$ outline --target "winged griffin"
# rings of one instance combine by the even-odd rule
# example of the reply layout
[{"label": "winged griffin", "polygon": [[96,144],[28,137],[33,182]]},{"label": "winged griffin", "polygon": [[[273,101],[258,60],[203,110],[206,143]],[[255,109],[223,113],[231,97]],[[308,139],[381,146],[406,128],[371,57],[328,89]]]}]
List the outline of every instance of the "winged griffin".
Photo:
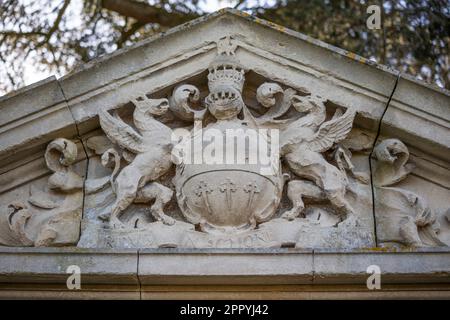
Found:
[{"label": "winged griffin", "polygon": [[[145,95],[131,101],[135,107],[133,118],[135,129],[123,121],[116,112],[111,115],[107,110],[99,113],[100,125],[110,140],[124,150],[121,156],[131,161],[120,172],[112,183],[116,198],[109,215],[102,217],[109,220],[113,228],[123,226],[119,216],[132,202],[147,202],[154,200],[150,210],[154,217],[166,224],[171,225],[176,221],[165,214],[162,209],[172,198],[173,190],[156,181],[172,167],[172,129],[155,118],[163,114],[169,109],[173,116],[183,121],[202,123],[206,111],[213,119],[206,127],[224,132],[231,127],[242,130],[275,128],[281,130],[280,156],[284,159],[291,171],[302,180],[289,181],[287,194],[294,207],[282,216],[290,221],[300,215],[304,208],[303,197],[328,200],[340,216],[351,214],[353,210],[345,198],[347,182],[345,173],[327,161],[322,154],[344,139],[351,130],[355,112],[348,109],[343,115],[339,108],[331,120],[326,121],[325,99],[311,94],[299,95],[292,89],[283,90],[277,83],[264,83],[257,90],[256,99],[268,111],[256,118],[243,102],[242,95],[246,69],[235,56],[236,45],[228,38],[218,44],[219,54],[209,67],[208,81],[209,95],[201,103],[199,90],[195,86],[184,84],[177,87],[170,99],[150,99]],[[177,171],[174,179],[179,207],[188,221],[200,225],[200,229],[209,232],[220,230],[248,230],[269,219],[275,214],[282,195],[283,179],[279,173],[270,178],[264,177],[255,169],[245,165],[218,167],[192,166],[177,162]],[[297,109],[297,116],[291,119],[278,120],[292,108]],[[189,105],[193,103],[205,106],[199,111]],[[121,165],[116,159],[116,169]],[[229,208],[224,212],[223,207]]]},{"label": "winged griffin", "polygon": [[109,217],[103,215],[103,220],[108,218],[112,227],[123,227],[119,217],[120,213],[126,209],[133,201],[142,202],[156,199],[150,210],[156,219],[168,224],[174,224],[174,219],[164,214],[162,208],[172,197],[172,190],[156,182],[146,185],[149,181],[154,181],[167,172],[171,166],[171,138],[172,130],[162,123],[154,119],[154,115],[161,115],[167,111],[169,104],[167,99],[149,99],[145,96],[132,100],[135,108],[133,115],[134,124],[139,133],[119,118],[117,113],[113,116],[104,110],[99,113],[100,125],[109,139],[124,149],[134,154],[134,158],[129,165],[123,168],[112,185],[116,195],[116,200],[113,206]]},{"label": "winged griffin", "polygon": [[[303,200],[304,197],[320,200],[327,199],[333,205],[341,219],[353,212],[352,208],[345,197],[348,181],[344,170],[340,170],[326,160],[322,154],[346,138],[352,128],[355,112],[349,109],[343,114],[339,108],[330,121],[326,121],[326,114],[325,99],[315,95],[308,94],[304,96],[297,95],[292,89],[283,90],[277,83],[265,83],[258,88],[257,99],[265,108],[272,108],[262,118],[264,124],[273,123],[281,127],[280,155],[284,158],[288,166],[297,176],[307,180],[294,180],[289,182],[287,194],[293,205],[292,209],[283,214],[283,218],[291,220],[299,216],[305,207]],[[291,105],[304,116],[302,116],[286,125],[281,124],[287,122],[275,119],[286,113]]]}]

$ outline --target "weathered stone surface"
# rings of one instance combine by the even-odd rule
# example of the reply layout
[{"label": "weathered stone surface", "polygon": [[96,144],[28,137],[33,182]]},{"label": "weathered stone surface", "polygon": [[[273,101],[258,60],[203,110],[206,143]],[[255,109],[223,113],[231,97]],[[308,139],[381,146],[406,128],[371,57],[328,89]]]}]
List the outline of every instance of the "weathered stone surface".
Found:
[{"label": "weathered stone surface", "polygon": [[106,228],[100,224],[93,223],[88,220],[83,223],[82,232],[82,236],[78,244],[79,247],[86,248],[163,248],[180,247],[185,241],[186,233],[194,232],[194,226],[180,221],[176,222],[174,225],[168,226],[160,222],[156,222],[149,224],[144,228],[133,230],[121,230],[119,229],[113,230]]},{"label": "weathered stone surface", "polygon": [[387,252],[371,250],[313,250],[281,249],[237,250],[184,250],[174,249],[132,250],[109,250],[54,248],[1,248],[0,255],[2,259],[0,266],[1,282],[7,282],[8,278],[17,282],[38,283],[65,283],[68,276],[66,270],[69,265],[77,265],[81,268],[82,283],[87,285],[100,284],[137,284],[137,274],[142,285],[219,284],[320,284],[335,284],[344,283],[365,285],[368,275],[367,268],[372,265],[380,266],[382,284],[409,283],[448,283],[450,279],[449,259],[450,255],[448,248],[410,251]]},{"label": "weathered stone surface", "polygon": [[137,250],[87,250],[76,248],[8,248],[0,247],[0,282],[45,283],[49,284],[54,283],[66,284],[67,279],[71,275],[73,271],[67,273],[67,269],[71,266],[79,266],[81,274],[81,285],[110,283],[135,285],[137,290],[138,281],[136,272],[137,268]]},{"label": "weathered stone surface", "polygon": [[358,111],[364,126],[375,129],[394,86],[398,72],[376,64],[354,54],[259,19],[255,19],[231,8],[198,19],[159,35],[150,38],[130,48],[119,50],[113,54],[92,61],[62,78],[60,82],[81,133],[84,134],[98,126],[95,118],[99,110],[113,108],[127,103],[139,93],[154,93],[168,86],[173,86],[191,77],[199,74],[214,58],[215,41],[226,36],[235,36],[242,48],[236,55],[246,67],[267,78],[297,89],[314,88],[317,93],[339,104],[348,106]]},{"label": "weathered stone surface", "polygon": [[381,130],[382,135],[394,137],[434,157],[447,161],[450,157],[450,116],[449,112],[450,100],[450,92],[424,83],[402,74],[399,78],[397,86],[383,120]]},{"label": "weathered stone surface", "polygon": [[[83,199],[83,176],[86,169],[85,155],[81,146],[67,139],[59,138],[49,144],[44,155],[46,170],[43,177],[34,182],[32,176],[25,180],[27,184],[19,186],[13,190],[0,195],[0,245],[7,246],[75,246],[80,238],[80,224],[82,215]],[[17,170],[13,170],[2,175],[5,179]],[[51,174],[47,176],[50,169]]]},{"label": "weathered stone surface", "polygon": [[[0,244],[6,246],[76,246],[80,249],[46,249],[0,248],[0,284],[10,281],[64,285],[66,264],[78,264],[86,276],[86,285],[101,292],[118,283],[125,296],[135,297],[138,289],[147,297],[162,296],[160,285],[291,285],[306,286],[347,284],[364,288],[369,264],[380,266],[384,284],[446,284],[448,280],[450,233],[449,203],[450,195],[450,120],[448,91],[436,89],[338,48],[233,10],[223,10],[84,65],[61,79],[49,79],[0,99]],[[232,142],[234,159],[235,138],[244,137],[243,163],[216,162],[223,154],[211,143],[230,129],[237,130]],[[249,161],[262,150],[271,151],[267,163]],[[208,134],[207,141],[200,140],[200,153],[195,147],[201,129]],[[250,145],[252,129],[263,145]],[[194,162],[200,154],[203,163]]]},{"label": "weathered stone surface", "polygon": [[5,164],[18,160],[22,157],[38,150],[44,150],[46,145],[53,139],[62,136],[70,138],[76,135],[76,126],[66,102],[64,95],[55,77],[51,77],[26,88],[0,98],[0,108],[2,115],[0,118],[0,163]]},{"label": "weathered stone surface", "polygon": [[335,252],[328,250],[321,250],[319,249],[314,251],[314,283],[320,284],[333,283],[357,283],[365,285],[369,275],[373,274],[373,270],[367,269],[371,266],[375,266],[379,267],[381,274],[381,286],[389,284],[402,283],[417,283],[432,282],[444,284],[450,282],[450,253],[448,248],[434,248],[431,250],[423,250],[396,252],[397,251],[385,252],[375,250],[347,252]]},{"label": "weathered stone surface", "polygon": [[430,185],[429,180],[424,177],[420,179],[410,179],[408,175],[416,169],[414,163],[410,161],[410,155],[407,146],[398,139],[385,139],[376,145],[372,162],[372,175],[374,184],[375,218],[377,226],[377,236],[378,244],[384,246],[396,246],[400,245],[412,247],[435,246],[448,246],[449,226],[444,216],[449,206],[448,199],[450,192],[444,186],[434,185],[431,190],[426,187]]},{"label": "weathered stone surface", "polygon": [[378,245],[435,246],[450,246],[450,225],[445,218],[445,214],[449,208],[450,188],[450,167],[449,158],[450,116],[449,112],[450,96],[448,92],[419,82],[406,75],[401,75],[391,101],[382,120],[379,140],[372,161],[374,184],[375,206],[374,206],[377,225]]},{"label": "weathered stone surface", "polygon": [[[313,278],[312,251],[305,250],[294,252],[272,250],[244,251],[228,250],[220,251],[216,249],[212,255],[207,250],[185,251],[180,250],[172,251],[160,251],[145,250],[139,251],[139,278],[142,285],[181,284],[193,284],[197,285],[204,284],[264,284],[310,284]],[[182,266],[179,260],[183,261]]]},{"label": "weathered stone surface", "polygon": [[326,218],[322,217],[323,220],[319,222],[317,219],[317,215],[323,214],[324,216],[328,213],[325,211],[321,213],[316,213],[311,219],[296,219],[292,221],[287,221],[284,219],[276,219],[261,225],[260,228],[263,230],[270,230],[271,232],[282,246],[294,246],[298,248],[331,248],[340,249],[374,247],[374,242],[372,230],[367,230],[357,217],[353,216],[347,219],[336,226],[337,221],[331,217],[332,224],[322,224]]}]

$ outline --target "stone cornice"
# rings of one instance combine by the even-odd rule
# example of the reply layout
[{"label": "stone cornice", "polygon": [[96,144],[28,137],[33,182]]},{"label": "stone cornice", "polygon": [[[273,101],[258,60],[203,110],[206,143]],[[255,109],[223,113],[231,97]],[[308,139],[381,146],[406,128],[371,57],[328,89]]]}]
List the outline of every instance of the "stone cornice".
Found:
[{"label": "stone cornice", "polygon": [[314,287],[339,285],[340,286],[351,285],[365,288],[368,275],[367,268],[371,265],[380,266],[382,287],[416,285],[436,290],[444,288],[448,293],[450,282],[450,250],[440,248],[391,252],[380,250],[350,250],[346,251],[293,249],[242,249],[238,250],[212,249],[187,249],[121,250],[66,248],[9,248],[1,247],[0,252],[0,292],[7,283],[20,283],[32,285],[37,289],[50,285],[65,285],[68,275],[65,270],[71,265],[78,265],[81,271],[82,288],[98,285],[127,286],[133,290],[140,291],[147,286],[213,285],[310,285]]}]

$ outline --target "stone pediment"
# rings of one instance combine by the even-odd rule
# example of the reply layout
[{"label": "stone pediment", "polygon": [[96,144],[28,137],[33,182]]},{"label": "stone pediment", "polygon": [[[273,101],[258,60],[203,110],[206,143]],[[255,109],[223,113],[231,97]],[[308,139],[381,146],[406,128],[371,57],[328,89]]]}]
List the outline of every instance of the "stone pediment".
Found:
[{"label": "stone pediment", "polygon": [[[73,117],[82,135],[97,125],[90,122],[101,108],[114,108],[128,102],[136,92],[154,93],[202,73],[215,55],[215,41],[225,36],[234,36],[239,46],[238,57],[257,75],[300,89],[315,87],[317,92],[338,103],[342,103],[358,110],[365,126],[375,130],[389,99],[393,93],[391,108],[394,115],[385,118],[390,130],[405,137],[418,137],[425,142],[423,148],[447,159],[449,142],[425,132],[407,129],[406,123],[425,121],[439,124],[440,136],[445,137],[447,116],[448,92],[425,85],[397,72],[351,53],[276,25],[246,15],[237,11],[226,9],[172,29],[166,33],[157,35],[130,48],[119,50],[113,54],[93,60],[60,79],[50,78],[2,97],[2,104],[5,114],[2,118],[2,131],[11,134],[16,130],[46,119],[50,115],[60,120],[41,129],[43,135],[65,129],[68,134],[75,134],[76,129],[71,121]],[[2,147],[0,155],[11,158],[11,153],[20,152],[21,142],[29,148],[40,145],[39,135],[35,133],[33,138],[23,133],[23,137],[14,135],[14,139],[5,134],[1,135]],[[394,93],[394,86],[398,76],[400,81]]]},{"label": "stone pediment", "polygon": [[[398,72],[317,40],[234,10],[227,9],[190,22],[82,66],[60,79],[51,78],[0,98],[0,244],[9,247],[67,246],[84,248],[143,249],[173,248],[202,249],[282,248],[344,250],[384,247],[401,249],[446,247],[450,245],[450,99],[449,92],[426,85]],[[253,166],[240,163],[213,165],[173,159],[173,130],[182,128],[192,134],[198,126],[224,132],[228,129],[276,130],[264,140],[272,148],[276,133],[280,153],[276,158],[277,171],[268,175],[260,171],[260,162]]]}]

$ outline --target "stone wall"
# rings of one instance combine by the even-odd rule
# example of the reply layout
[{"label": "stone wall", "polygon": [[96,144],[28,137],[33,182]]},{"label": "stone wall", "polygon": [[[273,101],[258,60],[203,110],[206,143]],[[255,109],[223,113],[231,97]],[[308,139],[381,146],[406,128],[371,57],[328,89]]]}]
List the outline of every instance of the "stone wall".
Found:
[{"label": "stone wall", "polygon": [[[35,283],[36,276],[48,285],[61,284],[69,263],[81,266],[89,285],[121,286],[129,297],[145,296],[144,288],[151,287],[148,297],[163,296],[156,286],[170,284],[175,292],[178,285],[283,285],[311,285],[322,293],[342,285],[363,286],[369,264],[381,266],[387,285],[414,284],[420,286],[447,289],[450,262],[447,249],[450,244],[450,124],[449,93],[418,82],[402,74],[310,38],[232,10],[225,10],[189,23],[110,56],[93,61],[59,80],[52,78],[0,98],[0,240],[1,250],[0,282]],[[231,133],[233,154],[216,143]]]}]

